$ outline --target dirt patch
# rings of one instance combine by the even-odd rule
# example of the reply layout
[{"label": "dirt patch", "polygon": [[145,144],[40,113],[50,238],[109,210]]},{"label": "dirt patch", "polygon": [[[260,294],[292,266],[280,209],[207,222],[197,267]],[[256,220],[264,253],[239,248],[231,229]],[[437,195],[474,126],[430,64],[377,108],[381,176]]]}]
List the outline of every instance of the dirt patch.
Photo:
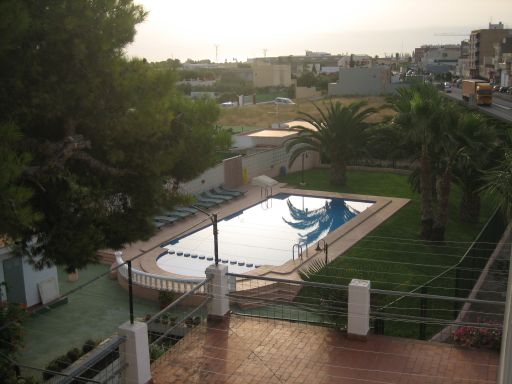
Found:
[{"label": "dirt patch", "polygon": [[[271,127],[272,123],[289,121],[300,117],[300,112],[308,113],[314,116],[319,116],[318,112],[311,101],[298,100],[297,104],[291,105],[282,104],[278,105],[272,103],[249,105],[241,108],[225,109],[222,110],[218,124],[222,126],[250,126],[260,128],[267,128]],[[385,103],[385,97],[344,97],[333,99],[340,101],[345,104],[360,100],[367,100],[370,107],[381,108]],[[380,122],[387,116],[393,115],[393,111],[389,109],[383,109],[368,119],[369,122]],[[326,100],[321,100],[314,103],[323,109],[323,103],[329,102]]]}]

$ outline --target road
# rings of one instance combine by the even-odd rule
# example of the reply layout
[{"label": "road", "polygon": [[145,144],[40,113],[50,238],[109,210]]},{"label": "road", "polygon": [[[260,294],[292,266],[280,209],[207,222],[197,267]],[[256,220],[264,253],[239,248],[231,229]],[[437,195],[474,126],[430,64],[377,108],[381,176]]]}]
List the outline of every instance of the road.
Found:
[{"label": "road", "polygon": [[[510,123],[512,122],[512,98],[504,96],[493,96],[493,102],[492,106],[483,106],[477,107],[480,111],[503,121]],[[452,88],[452,93],[445,93],[445,95],[462,103],[466,105],[469,104],[462,100],[461,89],[457,88]]]}]

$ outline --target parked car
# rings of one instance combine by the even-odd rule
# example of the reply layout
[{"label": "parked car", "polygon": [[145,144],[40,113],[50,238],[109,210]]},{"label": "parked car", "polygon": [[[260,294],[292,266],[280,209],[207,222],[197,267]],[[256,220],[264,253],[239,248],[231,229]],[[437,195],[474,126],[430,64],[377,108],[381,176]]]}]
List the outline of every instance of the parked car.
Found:
[{"label": "parked car", "polygon": [[224,102],[219,105],[223,108],[232,108],[237,106],[237,103],[232,101],[226,101],[228,102]]},{"label": "parked car", "polygon": [[507,91],[508,96],[509,95],[512,95],[512,87],[509,87]]},{"label": "parked car", "polygon": [[444,82],[444,91],[447,93],[451,93],[451,84],[448,82]]},{"label": "parked car", "polygon": [[493,92],[499,92],[499,90],[501,86],[499,85],[495,85],[493,88]]},{"label": "parked car", "polygon": [[275,104],[295,104],[291,99],[282,97],[276,97],[274,101]]},{"label": "parked car", "polygon": [[505,86],[501,86],[499,90],[500,93],[506,93],[508,91],[509,87]]}]

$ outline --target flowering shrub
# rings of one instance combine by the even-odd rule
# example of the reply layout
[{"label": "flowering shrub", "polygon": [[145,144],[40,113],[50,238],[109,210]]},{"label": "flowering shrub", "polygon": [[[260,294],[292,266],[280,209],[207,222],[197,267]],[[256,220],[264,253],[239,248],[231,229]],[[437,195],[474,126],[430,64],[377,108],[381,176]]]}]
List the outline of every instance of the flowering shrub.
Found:
[{"label": "flowering shrub", "polygon": [[503,330],[495,328],[474,327],[466,326],[460,326],[452,333],[452,339],[456,344],[468,347],[484,347],[496,350],[500,350],[502,331]]}]

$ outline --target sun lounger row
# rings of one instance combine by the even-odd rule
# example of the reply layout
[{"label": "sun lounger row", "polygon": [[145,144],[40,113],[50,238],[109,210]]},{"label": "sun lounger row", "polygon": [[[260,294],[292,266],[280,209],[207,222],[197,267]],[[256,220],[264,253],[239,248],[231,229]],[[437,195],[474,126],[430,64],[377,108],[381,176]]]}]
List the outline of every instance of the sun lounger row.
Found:
[{"label": "sun lounger row", "polygon": [[193,204],[202,208],[210,208],[223,203],[231,200],[237,197],[242,196],[245,192],[229,189],[222,187],[218,187],[209,191],[205,191],[199,195],[196,195],[196,202]]},{"label": "sun lounger row", "polygon": [[[196,201],[193,205],[206,209],[210,208],[231,200],[237,197],[242,196],[245,192],[232,189],[228,189],[221,186],[195,196]],[[166,225],[172,224],[181,219],[186,218],[198,212],[198,209],[193,207],[178,207],[170,211],[162,211],[160,215],[154,217],[154,225],[159,229]]]}]

